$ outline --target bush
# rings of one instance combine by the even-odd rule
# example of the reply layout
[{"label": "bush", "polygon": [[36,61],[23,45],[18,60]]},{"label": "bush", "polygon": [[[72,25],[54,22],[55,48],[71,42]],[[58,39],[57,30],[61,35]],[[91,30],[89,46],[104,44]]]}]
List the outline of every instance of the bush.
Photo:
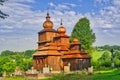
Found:
[{"label": "bush", "polygon": [[110,59],[108,59],[104,61],[101,61],[101,66],[108,67],[112,66],[111,65],[111,63]]},{"label": "bush", "polygon": [[109,51],[105,51],[98,60],[94,62],[92,60],[92,66],[94,66],[94,69],[97,70],[102,70],[110,67],[111,65],[111,61],[110,52]]},{"label": "bush", "polygon": [[116,67],[120,67],[120,60],[116,58],[115,57],[114,62]]}]

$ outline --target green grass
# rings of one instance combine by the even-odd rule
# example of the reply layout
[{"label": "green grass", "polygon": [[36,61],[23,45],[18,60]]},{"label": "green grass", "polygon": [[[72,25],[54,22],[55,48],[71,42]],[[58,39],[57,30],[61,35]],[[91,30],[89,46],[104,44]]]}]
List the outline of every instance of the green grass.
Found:
[{"label": "green grass", "polygon": [[[112,70],[107,70],[99,71],[95,71],[92,75],[82,74],[78,74],[74,72],[75,73],[63,74],[56,74],[51,78],[39,79],[42,80],[120,80],[120,70],[114,69]],[[11,77],[9,78],[5,78],[2,80],[28,80],[30,79],[26,79],[23,77]]]},{"label": "green grass", "polygon": [[106,50],[107,51],[95,51],[91,53],[92,59],[92,61],[96,62],[102,55],[104,52],[109,52],[110,57],[111,55],[111,53],[110,52]]},{"label": "green grass", "polygon": [[108,70],[104,71],[106,70],[102,71],[97,71],[93,73],[95,74],[90,75],[82,74],[78,74],[74,73],[68,74],[62,75],[64,74],[57,74],[54,76],[52,77],[54,78],[50,78],[42,79],[43,80],[120,80],[120,70],[115,69],[113,70]]},{"label": "green grass", "polygon": [[102,55],[104,52],[105,51],[96,51],[91,54],[92,58],[92,61],[96,62]]},{"label": "green grass", "polygon": [[8,78],[4,78],[4,80],[25,80],[25,78],[23,77],[10,77]]}]

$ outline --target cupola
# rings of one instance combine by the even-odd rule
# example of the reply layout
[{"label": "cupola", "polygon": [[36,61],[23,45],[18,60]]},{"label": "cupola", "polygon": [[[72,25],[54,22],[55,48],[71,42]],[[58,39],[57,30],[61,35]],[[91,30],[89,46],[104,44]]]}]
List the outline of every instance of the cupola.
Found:
[{"label": "cupola", "polygon": [[73,43],[76,44],[80,44],[79,40],[76,38],[74,38]]},{"label": "cupola", "polygon": [[58,33],[65,33],[66,32],[66,28],[62,25],[62,21],[61,19],[61,23],[59,28],[57,29]]},{"label": "cupola", "polygon": [[46,20],[43,24],[44,29],[52,29],[53,27],[53,23],[50,19],[49,12],[47,12]]}]

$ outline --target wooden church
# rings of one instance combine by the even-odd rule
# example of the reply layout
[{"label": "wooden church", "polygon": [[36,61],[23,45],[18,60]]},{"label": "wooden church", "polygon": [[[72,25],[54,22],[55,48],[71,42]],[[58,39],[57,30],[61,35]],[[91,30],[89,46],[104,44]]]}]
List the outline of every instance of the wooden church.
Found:
[{"label": "wooden church", "polygon": [[38,51],[33,54],[33,67],[39,71],[40,69],[42,72],[43,68],[43,67],[48,66],[46,67],[52,68],[53,71],[62,71],[64,70],[64,66],[66,66],[70,65],[70,70],[72,71],[77,70],[81,70],[85,68],[87,68],[91,66],[90,64],[91,56],[86,53],[85,51],[81,50],[81,43],[76,39],[75,38],[71,44],[69,41],[69,37],[66,33],[66,29],[62,24],[62,20],[60,26],[57,30],[53,29],[53,23],[50,19],[49,13],[47,12],[46,20],[43,24],[43,28],[45,28],[39,32],[38,33]]}]

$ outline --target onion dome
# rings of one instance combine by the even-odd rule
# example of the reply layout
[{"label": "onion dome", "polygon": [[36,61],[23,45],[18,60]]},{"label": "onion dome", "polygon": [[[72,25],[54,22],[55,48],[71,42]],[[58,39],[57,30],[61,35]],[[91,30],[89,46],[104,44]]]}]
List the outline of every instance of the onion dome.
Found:
[{"label": "onion dome", "polygon": [[79,43],[80,45],[80,43],[77,38],[74,38],[73,43]]},{"label": "onion dome", "polygon": [[53,25],[53,23],[50,19],[49,13],[47,12],[46,21],[43,23],[43,27],[46,29],[52,29]]},{"label": "onion dome", "polygon": [[57,29],[58,33],[65,33],[66,32],[66,28],[62,25],[62,21],[61,19],[61,24],[59,28]]}]

